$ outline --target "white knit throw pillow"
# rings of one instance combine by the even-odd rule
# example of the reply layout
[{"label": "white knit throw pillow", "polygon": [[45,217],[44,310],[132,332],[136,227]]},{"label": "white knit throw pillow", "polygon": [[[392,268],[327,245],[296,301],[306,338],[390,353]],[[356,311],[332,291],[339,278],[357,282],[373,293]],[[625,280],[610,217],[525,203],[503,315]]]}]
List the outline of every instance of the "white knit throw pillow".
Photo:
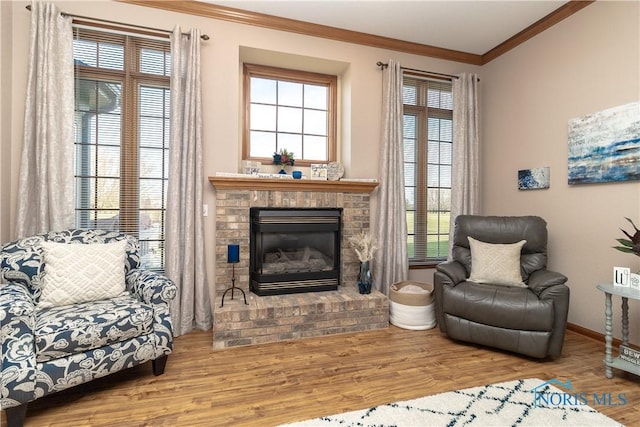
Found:
[{"label": "white knit throw pillow", "polygon": [[73,244],[50,242],[42,242],[44,256],[45,272],[39,306],[44,307],[51,307],[112,298],[125,293],[125,278],[124,273],[126,240],[122,240],[110,243],[80,244]]}]

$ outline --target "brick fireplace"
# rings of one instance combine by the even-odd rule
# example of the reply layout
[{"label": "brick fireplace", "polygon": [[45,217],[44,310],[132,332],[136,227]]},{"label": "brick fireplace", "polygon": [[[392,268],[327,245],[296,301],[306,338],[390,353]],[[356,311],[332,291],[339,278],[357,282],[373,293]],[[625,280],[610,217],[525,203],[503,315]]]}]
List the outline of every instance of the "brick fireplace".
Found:
[{"label": "brick fireplace", "polygon": [[[367,295],[360,295],[357,289],[358,259],[348,243],[350,237],[369,228],[370,194],[378,183],[358,181],[325,181],[268,179],[246,176],[234,177],[222,176],[208,178],[216,191],[216,257],[214,325],[214,349],[317,336],[382,328],[388,327],[388,304],[386,296],[378,292]],[[340,244],[340,285],[336,291],[314,292],[286,295],[257,296],[249,291],[249,263],[250,211],[251,207],[278,208],[342,208],[342,238]],[[247,306],[241,298],[229,299],[229,292],[221,308],[221,295],[231,284],[232,267],[226,260],[227,246],[231,243],[240,244],[240,262],[235,265],[236,286],[244,290],[247,296]]]}]

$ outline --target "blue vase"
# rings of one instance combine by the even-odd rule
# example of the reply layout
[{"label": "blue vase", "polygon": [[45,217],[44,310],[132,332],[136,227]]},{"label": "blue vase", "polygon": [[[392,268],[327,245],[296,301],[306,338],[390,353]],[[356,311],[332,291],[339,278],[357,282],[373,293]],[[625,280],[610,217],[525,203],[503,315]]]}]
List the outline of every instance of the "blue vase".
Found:
[{"label": "blue vase", "polygon": [[371,294],[372,283],[370,265],[370,261],[360,262],[360,271],[358,277],[358,288],[360,294]]},{"label": "blue vase", "polygon": [[287,174],[286,170],[283,168],[279,171],[279,174]]}]

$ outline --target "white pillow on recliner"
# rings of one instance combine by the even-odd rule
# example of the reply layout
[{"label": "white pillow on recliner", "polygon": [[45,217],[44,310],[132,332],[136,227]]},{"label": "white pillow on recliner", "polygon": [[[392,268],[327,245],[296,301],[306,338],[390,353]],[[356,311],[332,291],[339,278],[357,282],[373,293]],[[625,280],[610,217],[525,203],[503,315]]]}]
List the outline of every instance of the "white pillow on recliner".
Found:
[{"label": "white pillow on recliner", "polygon": [[468,236],[471,253],[471,273],[468,280],[473,282],[491,284],[510,286],[527,287],[523,282],[520,267],[520,258],[522,248],[527,240],[522,240],[516,243],[510,244],[494,244],[483,242]]},{"label": "white pillow on recliner", "polygon": [[45,271],[39,305],[41,307],[51,307],[112,298],[125,293],[125,278],[124,271],[127,240],[121,240],[112,243],[78,244],[59,243],[46,241],[42,243],[44,255]]}]

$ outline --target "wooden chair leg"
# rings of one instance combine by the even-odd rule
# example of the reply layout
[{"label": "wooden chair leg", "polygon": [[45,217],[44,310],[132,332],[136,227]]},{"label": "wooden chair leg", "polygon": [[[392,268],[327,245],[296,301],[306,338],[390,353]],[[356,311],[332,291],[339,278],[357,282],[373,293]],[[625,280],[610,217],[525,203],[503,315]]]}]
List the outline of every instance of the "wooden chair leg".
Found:
[{"label": "wooden chair leg", "polygon": [[157,376],[162,375],[164,372],[168,356],[169,355],[164,355],[152,361],[153,373]]},{"label": "wooden chair leg", "polygon": [[26,416],[27,408],[27,403],[18,406],[10,407],[5,409],[5,413],[7,420],[7,427],[21,427],[24,425],[24,421]]}]

